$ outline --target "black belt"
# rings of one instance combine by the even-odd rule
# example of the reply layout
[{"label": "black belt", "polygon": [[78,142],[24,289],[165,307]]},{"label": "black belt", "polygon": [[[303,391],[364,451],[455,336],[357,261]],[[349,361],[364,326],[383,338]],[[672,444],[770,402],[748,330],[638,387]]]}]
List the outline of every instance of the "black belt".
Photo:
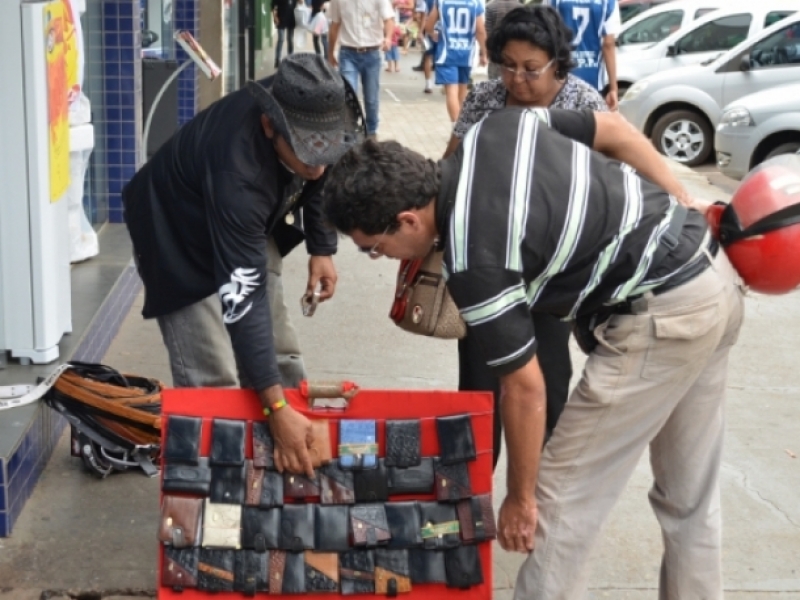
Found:
[{"label": "black belt", "polygon": [[341,45],[340,48],[343,49],[359,53],[362,53],[374,51],[381,49],[379,45],[366,47],[354,47]]}]

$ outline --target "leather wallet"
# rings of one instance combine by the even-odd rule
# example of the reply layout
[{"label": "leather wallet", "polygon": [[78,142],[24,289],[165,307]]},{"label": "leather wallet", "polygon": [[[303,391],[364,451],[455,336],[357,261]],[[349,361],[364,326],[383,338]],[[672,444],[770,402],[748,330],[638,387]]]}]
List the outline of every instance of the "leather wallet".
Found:
[{"label": "leather wallet", "polygon": [[246,477],[246,467],[243,463],[241,466],[211,466],[211,486],[209,496],[212,502],[232,504],[244,504],[245,499]]},{"label": "leather wallet", "polygon": [[255,467],[252,460],[246,460],[246,482],[245,505],[250,506],[258,506],[264,508],[282,506],[284,501],[283,482],[283,476],[277,472]]},{"label": "leather wallet", "polygon": [[352,420],[342,419],[339,423],[339,444],[338,451],[340,468],[354,470],[365,469],[374,469],[377,465],[377,455],[378,451],[376,425],[376,420]]},{"label": "leather wallet", "polygon": [[270,552],[269,563],[269,594],[305,594],[305,562],[303,553],[289,552],[278,550]]},{"label": "leather wallet", "polygon": [[419,465],[405,468],[395,467],[388,467],[388,482],[390,494],[425,494],[432,493],[434,486],[433,458],[422,458]]},{"label": "leather wallet", "polygon": [[313,440],[311,445],[308,449],[313,468],[318,468],[331,462],[332,457],[329,420],[325,419],[316,419],[311,421],[312,435]]},{"label": "leather wallet", "polygon": [[171,545],[175,548],[185,548],[199,545],[200,533],[200,525],[202,518],[203,500],[199,498],[190,498],[177,496],[163,495],[161,503],[161,514],[158,538],[161,542]]},{"label": "leather wallet", "polygon": [[349,514],[349,507],[345,505],[333,506],[315,505],[315,550],[322,552],[336,552],[345,551],[350,548],[349,539],[349,529],[350,525]]},{"label": "leather wallet", "polygon": [[339,567],[338,554],[334,553],[326,553],[306,551],[304,554],[305,564],[305,588],[307,593],[318,592],[337,592],[339,589]]},{"label": "leather wallet", "polygon": [[375,547],[389,542],[390,534],[384,504],[356,504],[350,508],[350,516],[353,539],[353,546],[359,546]]},{"label": "leather wallet", "polygon": [[196,465],[199,457],[202,423],[202,419],[197,417],[190,417],[171,415],[167,417],[166,437],[162,455],[162,460],[168,464]]},{"label": "leather wallet", "polygon": [[374,551],[365,549],[352,549],[340,554],[340,586],[342,595],[375,594],[375,574]]},{"label": "leather wallet", "polygon": [[386,445],[385,462],[388,467],[410,467],[419,465],[421,460],[421,425],[419,420],[386,420]]},{"label": "leather wallet", "polygon": [[196,465],[172,464],[168,463],[164,466],[162,482],[162,492],[173,492],[193,494],[203,496],[208,496],[210,492],[211,480],[211,470],[208,464],[208,458],[199,458]]},{"label": "leather wallet", "polygon": [[275,549],[279,547],[279,535],[281,519],[281,508],[275,508],[263,509],[247,506],[242,509],[241,526],[241,544],[242,548],[254,550],[261,553],[265,552],[269,549]]},{"label": "leather wallet", "polygon": [[305,475],[285,472],[283,475],[284,479],[283,487],[285,497],[290,498],[304,499],[308,498],[319,497],[320,494],[319,478],[315,471],[315,479],[310,479]]},{"label": "leather wallet", "polygon": [[460,502],[456,505],[462,540],[467,543],[481,542],[496,539],[496,527],[492,502],[491,494],[482,494]]},{"label": "leather wallet", "polygon": [[447,587],[458,588],[466,588],[484,583],[483,576],[478,547],[474,545],[463,545],[456,548],[445,551],[445,561],[446,581]]},{"label": "leather wallet", "polygon": [[387,548],[413,548],[422,546],[421,525],[418,502],[409,502],[389,502],[384,505],[391,538],[387,544]]},{"label": "leather wallet", "polygon": [[197,589],[212,592],[226,592],[233,591],[234,577],[234,558],[235,552],[231,550],[225,550],[202,548],[199,555]]},{"label": "leather wallet", "polygon": [[239,466],[244,464],[245,456],[244,449],[246,425],[245,421],[222,419],[214,419],[212,423],[212,432],[210,462],[212,466]]},{"label": "leather wallet", "polygon": [[235,552],[234,565],[234,591],[242,592],[246,595],[253,596],[257,592],[266,592],[268,589],[268,554],[260,553],[249,550],[243,550]]},{"label": "leather wallet", "polygon": [[171,588],[176,591],[180,591],[186,588],[195,588],[197,585],[199,550],[198,548],[177,549],[167,545],[164,549],[164,559],[162,564],[161,581],[162,586]]},{"label": "leather wallet", "polygon": [[314,549],[314,504],[286,504],[281,511],[281,520],[279,542],[279,548],[295,552]]},{"label": "leather wallet", "polygon": [[434,468],[435,490],[436,496],[439,501],[448,502],[456,502],[460,500],[470,498],[472,494],[470,477],[467,463],[464,462],[447,465],[441,463],[438,459],[434,459]]},{"label": "leather wallet", "polygon": [[213,503],[207,498],[204,504],[204,513],[202,543],[202,547],[221,548],[240,548],[242,506],[238,505]]},{"label": "leather wallet", "polygon": [[253,421],[252,426],[253,460],[254,466],[259,468],[274,469],[274,440],[272,436],[267,421]]},{"label": "leather wallet", "polygon": [[357,470],[353,472],[354,478],[355,498],[356,502],[383,502],[387,501],[389,497],[388,480],[388,473],[383,459],[378,459],[376,468],[365,470]]},{"label": "leather wallet", "polygon": [[434,502],[419,502],[420,520],[422,525],[421,534],[423,541],[423,547],[430,550],[437,550],[451,548],[460,545],[459,525],[454,504]]},{"label": "leather wallet", "polygon": [[412,588],[408,555],[408,551],[403,549],[384,549],[380,548],[375,550],[375,593],[383,595],[394,596],[399,593],[405,593],[410,592]]},{"label": "leather wallet", "polygon": [[419,549],[409,549],[409,561],[411,578],[412,584],[420,584],[424,583],[441,584],[446,583],[446,576],[444,551]]},{"label": "leather wallet", "polygon": [[338,463],[334,462],[320,468],[318,474],[320,485],[320,500],[321,504],[355,504],[354,475],[352,471],[346,471],[339,468]]},{"label": "leather wallet", "polygon": [[466,461],[476,460],[476,451],[470,415],[455,415],[446,417],[436,417],[436,423],[440,452],[439,458],[442,464],[449,465]]}]

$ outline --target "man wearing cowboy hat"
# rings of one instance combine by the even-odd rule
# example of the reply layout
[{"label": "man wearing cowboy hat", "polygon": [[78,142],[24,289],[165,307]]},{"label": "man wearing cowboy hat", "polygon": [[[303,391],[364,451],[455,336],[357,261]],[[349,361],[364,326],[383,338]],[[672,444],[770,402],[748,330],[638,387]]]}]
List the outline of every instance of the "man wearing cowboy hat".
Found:
[{"label": "man wearing cowboy hat", "polygon": [[283,61],[275,75],[220,99],[189,121],[142,167],[123,190],[125,218],[133,243],[136,262],[145,288],[144,318],[157,318],[169,354],[175,387],[253,387],[258,393],[276,441],[275,458],[279,470],[313,473],[306,445],[311,443],[310,421],[283,403],[283,386],[294,387],[305,376],[296,337],[286,312],[280,278],[281,258],[304,239],[310,256],[307,295],[318,291],[321,302],[333,296],[337,277],[331,256],[337,251],[336,233],[324,224],[320,203],[326,166],[333,163],[363,135],[363,117],[356,96],[338,73],[316,54],[296,54]]}]

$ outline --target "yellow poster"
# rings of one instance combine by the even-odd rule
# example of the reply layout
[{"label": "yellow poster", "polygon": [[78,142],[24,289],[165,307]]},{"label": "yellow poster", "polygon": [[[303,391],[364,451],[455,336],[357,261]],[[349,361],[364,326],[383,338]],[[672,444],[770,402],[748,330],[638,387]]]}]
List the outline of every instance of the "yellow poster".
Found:
[{"label": "yellow poster", "polygon": [[69,164],[68,75],[65,38],[67,14],[64,3],[60,0],[48,4],[45,8],[45,18],[44,29],[46,49],[48,103],[50,182],[50,202],[56,202],[63,196],[69,186]]}]

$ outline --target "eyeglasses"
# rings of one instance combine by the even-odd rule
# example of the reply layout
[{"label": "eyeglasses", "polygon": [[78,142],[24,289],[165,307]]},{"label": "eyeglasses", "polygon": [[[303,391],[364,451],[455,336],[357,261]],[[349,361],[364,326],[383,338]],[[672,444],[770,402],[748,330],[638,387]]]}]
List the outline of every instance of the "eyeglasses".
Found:
[{"label": "eyeglasses", "polygon": [[551,59],[547,64],[537,71],[524,69],[520,70],[503,65],[500,65],[501,71],[503,75],[513,78],[519,75],[526,81],[531,81],[538,80],[543,73],[553,65],[555,59]]},{"label": "eyeglasses", "polygon": [[381,253],[378,249],[378,247],[381,243],[384,237],[388,232],[391,227],[390,223],[379,237],[375,244],[371,248],[358,247],[359,252],[367,254],[370,258],[375,259],[380,257]]}]

